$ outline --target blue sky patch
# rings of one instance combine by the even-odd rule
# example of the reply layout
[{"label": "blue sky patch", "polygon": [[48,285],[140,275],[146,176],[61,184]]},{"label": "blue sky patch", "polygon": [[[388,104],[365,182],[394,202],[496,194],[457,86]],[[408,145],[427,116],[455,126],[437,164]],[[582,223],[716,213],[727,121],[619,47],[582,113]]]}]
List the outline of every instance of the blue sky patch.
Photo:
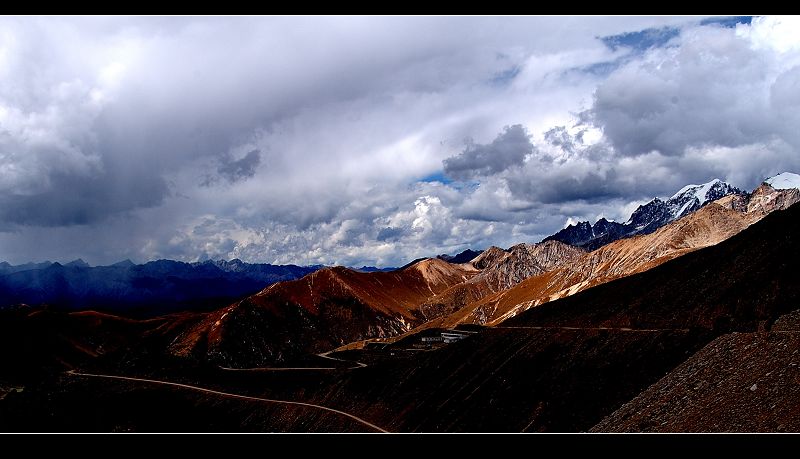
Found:
[{"label": "blue sky patch", "polygon": [[603,77],[608,76],[612,72],[618,68],[624,61],[624,60],[620,58],[612,61],[608,61],[595,63],[590,65],[579,68],[578,70],[582,72],[591,74],[596,76]]},{"label": "blue sky patch", "polygon": [[753,16],[731,16],[729,17],[718,17],[705,19],[700,22],[700,25],[717,25],[728,28],[734,28],[738,24],[742,24],[749,25],[752,21]]},{"label": "blue sky patch", "polygon": [[613,51],[617,51],[620,48],[627,48],[640,53],[652,48],[665,46],[672,38],[677,37],[680,33],[680,29],[673,27],[664,27],[662,28],[650,28],[638,31],[625,33],[603,37],[599,37],[602,42]]},{"label": "blue sky patch", "polygon": [[422,182],[429,182],[427,183],[435,182],[439,182],[445,184],[449,184],[453,182],[453,180],[445,176],[443,172],[440,171],[429,175],[422,178],[417,181]]},{"label": "blue sky patch", "polygon": [[610,61],[599,62],[578,68],[571,69],[601,77],[607,76],[622,65],[631,60],[631,58],[642,54],[649,49],[663,47],[672,39],[680,35],[680,29],[675,27],[665,27],[661,28],[650,28],[632,32],[626,32],[622,34],[598,37],[612,52],[622,49],[628,52]]},{"label": "blue sky patch", "polygon": [[497,86],[503,86],[507,85],[521,72],[521,68],[518,66],[514,66],[512,67],[500,72],[498,72],[490,79],[490,84]]}]

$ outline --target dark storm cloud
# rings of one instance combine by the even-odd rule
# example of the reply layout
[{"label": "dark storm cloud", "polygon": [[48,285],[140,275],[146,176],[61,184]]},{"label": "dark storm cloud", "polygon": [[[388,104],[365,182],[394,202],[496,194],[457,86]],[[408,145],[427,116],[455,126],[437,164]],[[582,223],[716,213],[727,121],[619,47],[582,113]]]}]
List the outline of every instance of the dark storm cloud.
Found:
[{"label": "dark storm cloud", "polygon": [[21,142],[0,143],[0,149],[9,148],[12,157],[19,158],[12,167],[5,166],[6,171],[0,179],[0,219],[7,228],[15,225],[56,227],[61,226],[95,224],[110,216],[159,205],[171,194],[167,180],[155,172],[146,164],[108,155],[87,155],[83,153],[93,147],[80,147],[74,143],[66,149],[61,145],[62,140],[58,140],[49,145],[32,145]]},{"label": "dark storm cloud", "polygon": [[507,126],[490,144],[476,144],[470,140],[463,152],[456,156],[443,160],[443,167],[446,174],[457,179],[467,179],[480,176],[486,176],[496,174],[514,166],[521,165],[524,161],[525,157],[533,152],[534,147],[526,130],[521,124]]},{"label": "dark storm cloud", "polygon": [[406,230],[402,228],[390,227],[387,226],[381,229],[378,233],[376,239],[379,241],[395,241],[405,234],[406,234]]},{"label": "dark storm cloud", "polygon": [[38,226],[53,227],[90,224],[98,222],[109,216],[139,208],[153,207],[161,204],[168,194],[168,188],[165,182],[157,177],[142,177],[140,182],[130,188],[138,190],[132,194],[123,193],[115,185],[113,178],[105,175],[86,178],[53,174],[50,178],[52,188],[32,195],[4,194],[0,199],[0,220],[6,225]]},{"label": "dark storm cloud", "polygon": [[219,164],[217,168],[217,175],[207,175],[200,184],[203,186],[211,186],[218,182],[219,177],[231,184],[251,178],[255,175],[257,167],[261,164],[261,154],[260,150],[256,149],[250,151],[243,157],[237,160],[232,159],[230,155],[225,155],[219,160]]},{"label": "dark storm cloud", "polygon": [[554,146],[560,148],[569,153],[574,153],[576,148],[576,139],[579,143],[582,139],[580,137],[573,139],[564,126],[556,126],[544,133],[545,140]]},{"label": "dark storm cloud", "polygon": [[251,178],[255,175],[256,169],[261,164],[261,152],[257,149],[249,152],[243,157],[237,160],[232,160],[226,157],[222,160],[222,164],[217,169],[220,175],[227,179],[231,183],[244,179]]},{"label": "dark storm cloud", "polygon": [[612,198],[616,198],[624,196],[632,191],[618,182],[615,169],[611,169],[603,174],[591,171],[580,175],[563,171],[553,171],[549,174],[539,177],[534,181],[516,176],[509,181],[509,187],[512,193],[520,196],[524,196],[537,202],[545,204],[554,204],[579,200],[590,202],[602,202]]}]

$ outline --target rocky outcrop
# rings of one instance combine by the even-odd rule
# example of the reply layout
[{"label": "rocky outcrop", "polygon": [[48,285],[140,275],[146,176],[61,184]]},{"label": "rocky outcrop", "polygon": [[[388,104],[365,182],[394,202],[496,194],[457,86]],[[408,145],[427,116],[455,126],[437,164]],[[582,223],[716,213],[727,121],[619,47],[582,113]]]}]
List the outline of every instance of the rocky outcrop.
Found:
[{"label": "rocky outcrop", "polygon": [[535,276],[569,263],[585,254],[584,250],[556,241],[549,241],[538,244],[518,244],[506,250],[492,246],[471,262],[472,266],[482,271],[469,280],[461,284],[456,285],[439,295],[433,296],[423,303],[420,309],[426,320],[435,319],[462,309],[468,305],[480,300],[488,295],[508,289],[530,277]]},{"label": "rocky outcrop", "polygon": [[777,190],[767,183],[764,183],[756,188],[750,196],[747,202],[747,213],[755,213],[763,216],[776,210],[783,210],[800,201],[800,190],[794,188],[783,190]]}]

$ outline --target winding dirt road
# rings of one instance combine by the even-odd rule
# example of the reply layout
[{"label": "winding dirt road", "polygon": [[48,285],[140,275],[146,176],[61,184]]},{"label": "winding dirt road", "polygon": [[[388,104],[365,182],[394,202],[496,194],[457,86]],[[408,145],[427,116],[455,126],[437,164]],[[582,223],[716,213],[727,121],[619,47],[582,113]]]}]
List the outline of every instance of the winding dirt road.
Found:
[{"label": "winding dirt road", "polygon": [[302,406],[326,411],[349,418],[361,424],[383,433],[389,433],[380,427],[354,415],[335,409],[319,405],[309,403],[290,401],[263,398],[230,393],[184,384],[165,381],[122,376],[94,374],[78,372],[74,370],[70,370],[66,374],[76,376],[122,380],[144,383],[164,385],[232,398],[269,403]]},{"label": "winding dirt road", "polygon": [[350,370],[362,368],[367,366],[365,363],[335,358],[328,355],[328,353],[323,353],[321,354],[315,354],[319,357],[335,361],[350,363],[355,365],[348,367],[260,367],[242,368],[218,367],[222,370],[229,371],[252,372],[290,371],[321,371],[344,370]]}]

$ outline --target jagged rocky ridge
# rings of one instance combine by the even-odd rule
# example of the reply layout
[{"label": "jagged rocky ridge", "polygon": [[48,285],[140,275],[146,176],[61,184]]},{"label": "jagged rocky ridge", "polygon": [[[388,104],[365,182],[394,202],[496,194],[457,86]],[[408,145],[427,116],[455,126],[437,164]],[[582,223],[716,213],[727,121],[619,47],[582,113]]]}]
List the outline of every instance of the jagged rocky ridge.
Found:
[{"label": "jagged rocky ridge", "polygon": [[583,248],[591,251],[617,240],[627,237],[644,234],[649,234],[661,227],[696,211],[709,203],[729,195],[744,195],[744,192],[722,181],[716,179],[701,185],[689,185],[683,188],[666,201],[656,198],[646,204],[639,206],[632,214],[629,220],[624,223],[618,223],[601,218],[593,225],[587,221],[568,226],[555,234],[543,240],[555,240]]}]

